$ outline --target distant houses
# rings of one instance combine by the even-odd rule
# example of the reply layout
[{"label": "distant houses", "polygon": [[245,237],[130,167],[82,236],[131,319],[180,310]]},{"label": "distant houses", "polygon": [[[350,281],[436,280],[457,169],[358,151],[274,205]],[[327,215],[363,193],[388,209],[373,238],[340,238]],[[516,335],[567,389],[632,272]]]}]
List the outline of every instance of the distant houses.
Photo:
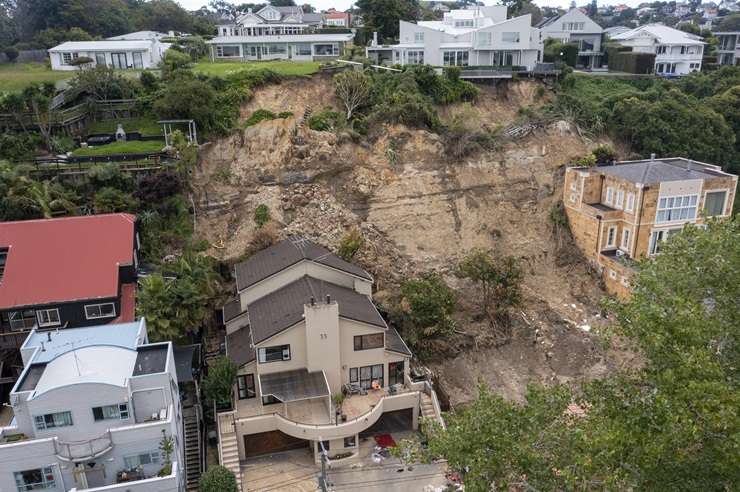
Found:
[{"label": "distant houses", "polygon": [[615,35],[610,38],[624,46],[631,47],[633,52],[655,54],[654,71],[655,75],[674,76],[685,75],[701,69],[705,43],[701,37],[676,29],[658,24],[649,24]]}]

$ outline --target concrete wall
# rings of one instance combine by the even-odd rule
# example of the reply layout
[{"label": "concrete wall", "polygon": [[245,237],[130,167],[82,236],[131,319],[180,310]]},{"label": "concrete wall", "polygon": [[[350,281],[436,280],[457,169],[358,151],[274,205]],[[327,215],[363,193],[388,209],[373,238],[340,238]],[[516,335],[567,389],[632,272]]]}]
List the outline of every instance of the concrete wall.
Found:
[{"label": "concrete wall", "polygon": [[259,348],[269,347],[281,345],[290,345],[291,359],[287,361],[276,361],[264,363],[259,363],[259,353],[257,353],[257,367],[258,373],[265,374],[290,370],[306,368],[307,364],[306,336],[305,327],[305,322],[301,322],[273,337],[256,345],[257,352]]},{"label": "concrete wall", "polygon": [[339,310],[337,302],[328,304],[320,300],[316,305],[304,305],[307,368],[309,372],[324,371],[332,394],[337,394],[341,392],[340,349]]}]

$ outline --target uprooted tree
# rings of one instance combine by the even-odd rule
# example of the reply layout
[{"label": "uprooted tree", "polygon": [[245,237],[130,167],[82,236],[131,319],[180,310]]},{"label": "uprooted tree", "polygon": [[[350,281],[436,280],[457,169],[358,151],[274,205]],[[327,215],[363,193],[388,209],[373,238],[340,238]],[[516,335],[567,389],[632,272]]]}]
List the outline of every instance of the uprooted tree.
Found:
[{"label": "uprooted tree", "polygon": [[353,114],[356,110],[369,102],[372,92],[373,82],[371,76],[362,71],[357,71],[353,70],[339,73],[334,77],[335,89],[335,93],[345,107],[347,120],[351,119]]}]

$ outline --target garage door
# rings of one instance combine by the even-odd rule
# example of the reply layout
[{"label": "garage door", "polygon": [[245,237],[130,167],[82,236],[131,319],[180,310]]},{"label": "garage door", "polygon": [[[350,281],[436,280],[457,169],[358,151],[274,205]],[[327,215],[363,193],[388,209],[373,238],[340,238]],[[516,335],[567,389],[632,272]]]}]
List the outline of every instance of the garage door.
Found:
[{"label": "garage door", "polygon": [[379,420],[369,428],[361,433],[359,434],[363,437],[366,436],[370,436],[381,433],[387,433],[403,431],[412,429],[413,417],[413,410],[412,408],[383,413]]},{"label": "garage door", "polygon": [[247,457],[252,457],[300,448],[309,448],[310,441],[299,439],[281,432],[282,431],[272,431],[255,434],[247,435],[244,436],[245,453]]}]

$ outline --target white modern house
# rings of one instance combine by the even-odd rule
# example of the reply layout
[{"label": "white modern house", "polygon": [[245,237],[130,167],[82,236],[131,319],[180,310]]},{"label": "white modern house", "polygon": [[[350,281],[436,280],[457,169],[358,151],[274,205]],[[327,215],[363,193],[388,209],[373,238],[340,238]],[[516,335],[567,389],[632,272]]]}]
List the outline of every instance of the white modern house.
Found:
[{"label": "white modern house", "polygon": [[416,23],[400,21],[400,43],[395,45],[379,45],[375,40],[366,50],[367,56],[379,62],[404,65],[423,64],[438,66],[523,66],[530,71],[542,58],[542,42],[540,30],[531,26],[531,14],[508,19],[506,5],[470,7],[445,13],[442,21],[420,21]]},{"label": "white modern house", "polygon": [[[9,426],[0,428],[0,490],[24,492],[29,490],[123,492],[184,491],[181,409],[172,343],[148,343],[146,325],[143,319],[138,322],[50,331],[32,331],[21,348],[24,371],[9,396],[14,418]],[[169,468],[161,446],[164,439],[172,441]]]},{"label": "white modern house", "polygon": [[[222,464],[239,476],[239,461],[250,457],[292,449],[303,449],[317,457],[321,446],[332,456],[340,455],[357,456],[360,436],[372,434],[374,426],[389,418],[408,429],[417,428],[419,416],[441,420],[439,405],[431,385],[424,381],[414,382],[410,377],[411,352],[393,327],[388,326],[371,301],[373,278],[361,268],[345,261],[319,245],[299,237],[292,237],[256,254],[235,268],[238,296],[223,307],[223,315],[227,333],[226,354],[239,368],[234,393],[234,409],[218,414],[219,456]],[[346,395],[339,407],[335,396]]]},{"label": "white modern house", "polygon": [[52,70],[65,71],[72,71],[81,69],[73,61],[78,58],[85,57],[92,60],[88,66],[106,66],[118,69],[142,69],[157,68],[170,44],[160,42],[164,34],[151,31],[141,31],[98,41],[69,41],[56,46],[48,50]]},{"label": "white modern house", "polygon": [[543,39],[557,39],[565,43],[576,43],[579,47],[577,65],[592,68],[598,68],[603,54],[601,48],[604,29],[591,19],[578,8],[573,8],[562,16],[546,19],[537,26],[541,31]]},{"label": "white modern house", "polygon": [[293,60],[325,60],[338,57],[343,53],[345,46],[350,45],[354,37],[353,32],[321,32],[320,28],[323,21],[322,14],[304,13],[301,7],[276,7],[268,5],[254,13],[251,8],[235,20],[217,26],[217,36],[206,43],[211,47],[211,60],[239,60],[243,61],[285,59]]},{"label": "white modern house", "polygon": [[699,36],[688,33],[659,24],[648,24],[629,31],[611,36],[612,40],[620,43],[621,45],[631,47],[634,52],[652,53],[656,55],[654,73],[658,75],[675,76],[684,75],[701,70],[702,59],[705,44]]},{"label": "white modern house", "polygon": [[720,31],[718,32],[713,32],[713,34],[718,40],[717,48],[718,56],[718,65],[731,66],[740,64],[740,31]]}]

